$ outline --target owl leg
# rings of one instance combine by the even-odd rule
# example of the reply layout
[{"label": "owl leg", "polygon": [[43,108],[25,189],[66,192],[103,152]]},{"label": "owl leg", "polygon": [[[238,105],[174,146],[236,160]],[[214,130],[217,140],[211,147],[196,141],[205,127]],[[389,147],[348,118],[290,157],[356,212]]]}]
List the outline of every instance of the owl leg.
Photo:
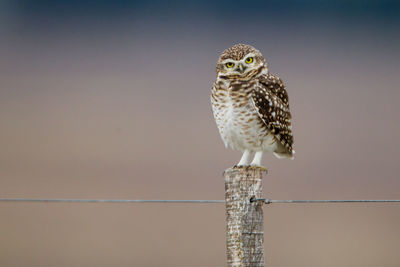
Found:
[{"label": "owl leg", "polygon": [[254,158],[250,165],[253,166],[257,166],[257,167],[261,166],[262,157],[263,155],[263,151],[257,151],[255,154]]},{"label": "owl leg", "polygon": [[251,152],[249,150],[245,150],[240,161],[236,166],[248,166],[250,161]]}]

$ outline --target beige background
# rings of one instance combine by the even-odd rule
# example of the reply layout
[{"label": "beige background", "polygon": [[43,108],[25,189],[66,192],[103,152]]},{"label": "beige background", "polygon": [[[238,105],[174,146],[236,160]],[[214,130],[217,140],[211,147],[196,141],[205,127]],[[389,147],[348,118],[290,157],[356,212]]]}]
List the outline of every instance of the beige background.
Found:
[{"label": "beige background", "polygon": [[[278,160],[269,155],[263,161],[270,173],[264,180],[264,196],[276,199],[400,199],[399,161],[400,135],[399,113],[399,38],[394,26],[375,21],[372,28],[360,23],[288,23],[273,27],[240,28],[233,32],[229,24],[211,20],[189,22],[137,19],[97,23],[77,23],[73,21],[55,26],[45,20],[38,26],[28,19],[12,21],[2,32],[0,71],[0,197],[62,198],[169,199],[224,199],[222,171],[240,160],[240,153],[224,149],[211,114],[209,91],[215,76],[215,63],[220,51],[237,42],[247,42],[261,50],[269,63],[271,72],[278,74],[287,83],[294,122],[296,160]],[[0,266],[225,266],[224,204],[144,204],[0,203]],[[394,267],[400,265],[400,204],[277,204],[264,207],[266,261],[271,266],[331,266]]]}]

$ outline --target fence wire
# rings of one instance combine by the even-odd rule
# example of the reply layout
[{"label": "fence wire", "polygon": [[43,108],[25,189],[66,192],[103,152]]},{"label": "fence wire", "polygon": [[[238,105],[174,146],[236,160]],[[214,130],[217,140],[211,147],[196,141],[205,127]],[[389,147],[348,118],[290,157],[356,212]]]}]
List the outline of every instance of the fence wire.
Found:
[{"label": "fence wire", "polygon": [[[0,198],[0,202],[45,202],[43,203],[52,202],[77,203],[162,203],[166,204],[170,203],[174,203],[178,204],[183,203],[197,203],[204,204],[225,203],[225,200],[161,200],[163,199],[157,200],[153,199],[149,200],[141,199],[58,199],[36,198]],[[322,203],[400,203],[400,199],[373,199],[351,200],[277,200],[265,198],[253,198],[248,201],[252,202],[261,201],[266,204],[291,204],[295,203],[299,204]]]},{"label": "fence wire", "polygon": [[376,200],[372,199],[352,200],[276,200],[264,198],[256,198],[254,199],[250,199],[251,202],[261,201],[266,204],[271,204],[275,203],[286,204],[296,203],[300,204],[319,203],[394,203],[399,202],[400,204],[400,200],[395,199],[391,200],[387,199]]},{"label": "fence wire", "polygon": [[0,198],[0,202],[67,202],[90,203],[225,203],[225,200],[147,200],[135,199],[137,200],[131,199],[55,199],[33,198]]}]

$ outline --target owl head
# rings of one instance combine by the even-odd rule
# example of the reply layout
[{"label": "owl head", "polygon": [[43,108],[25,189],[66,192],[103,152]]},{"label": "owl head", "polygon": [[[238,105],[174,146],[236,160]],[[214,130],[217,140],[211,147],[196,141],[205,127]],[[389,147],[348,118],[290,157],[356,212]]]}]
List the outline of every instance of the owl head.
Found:
[{"label": "owl head", "polygon": [[253,77],[259,73],[264,70],[267,71],[267,65],[266,61],[260,52],[252,46],[243,44],[237,44],[223,51],[219,58],[217,63],[216,70],[217,76],[224,77],[232,79],[248,79]]}]

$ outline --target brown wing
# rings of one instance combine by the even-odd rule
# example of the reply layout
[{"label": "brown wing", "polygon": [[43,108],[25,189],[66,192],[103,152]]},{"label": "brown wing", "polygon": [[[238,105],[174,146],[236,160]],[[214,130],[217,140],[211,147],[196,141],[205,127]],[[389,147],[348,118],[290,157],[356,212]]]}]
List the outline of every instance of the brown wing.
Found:
[{"label": "brown wing", "polygon": [[268,73],[269,74],[260,77],[259,82],[261,83],[267,88],[274,94],[283,101],[284,105],[285,103],[289,109],[289,101],[288,94],[286,90],[286,87],[283,82],[280,78],[272,74]]},{"label": "brown wing", "polygon": [[291,123],[291,116],[289,108],[288,95],[285,89],[285,85],[283,84],[282,80],[275,76],[269,74],[260,78],[260,81],[253,91],[252,96],[254,104],[259,116],[272,134],[277,138],[289,153],[292,153],[293,149],[293,139]]}]

